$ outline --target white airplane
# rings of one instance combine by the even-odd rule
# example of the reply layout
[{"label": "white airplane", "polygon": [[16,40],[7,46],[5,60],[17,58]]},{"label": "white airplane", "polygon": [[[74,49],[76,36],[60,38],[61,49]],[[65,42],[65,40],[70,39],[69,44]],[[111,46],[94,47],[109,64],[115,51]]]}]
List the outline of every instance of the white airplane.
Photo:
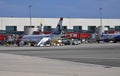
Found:
[{"label": "white airplane", "polygon": [[115,43],[118,42],[120,42],[120,33],[115,33],[113,34],[103,34],[102,36],[102,40],[105,42],[110,42],[111,41]]},{"label": "white airplane", "polygon": [[101,26],[99,26],[95,29],[97,30],[96,33],[98,37],[97,36],[98,41],[111,42],[115,42],[113,43],[120,42],[120,33],[109,34],[109,33],[104,34],[105,30],[105,27]]},{"label": "white airplane", "polygon": [[[22,37],[22,41],[26,41],[35,42],[41,44],[39,43],[44,37],[45,39],[45,40],[42,41],[44,41],[47,39],[45,38],[50,39],[52,39],[57,36],[58,37],[59,36],[60,37],[62,30],[62,26],[63,18],[60,18],[60,19],[56,27],[52,33],[51,34],[47,34],[33,35],[25,35]],[[42,42],[42,43],[43,43],[44,42]]]}]

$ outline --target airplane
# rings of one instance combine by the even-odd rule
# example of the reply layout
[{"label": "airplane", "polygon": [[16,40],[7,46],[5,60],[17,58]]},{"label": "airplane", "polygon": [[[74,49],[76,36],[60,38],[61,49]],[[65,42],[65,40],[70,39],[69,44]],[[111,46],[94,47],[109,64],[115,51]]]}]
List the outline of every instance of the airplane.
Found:
[{"label": "airplane", "polygon": [[105,27],[101,26],[98,26],[96,29],[96,39],[99,43],[99,41],[108,42],[114,42],[112,43],[120,42],[120,33],[117,33],[117,32],[113,34],[108,34],[110,33],[105,32]]},{"label": "airplane", "polygon": [[112,41],[113,43],[120,42],[120,33],[115,33],[113,34],[103,34],[101,38],[103,40],[101,41],[108,42]]},{"label": "airplane", "polygon": [[[61,17],[56,27],[52,33],[51,34],[47,34],[33,35],[25,35],[22,37],[22,41],[27,41],[39,43],[37,44],[40,45],[40,43],[43,43],[47,40],[45,39],[49,40],[49,39],[53,40],[55,36],[56,37],[60,37],[62,30],[63,17],[62,19]],[[40,42],[41,41],[43,42]]]}]

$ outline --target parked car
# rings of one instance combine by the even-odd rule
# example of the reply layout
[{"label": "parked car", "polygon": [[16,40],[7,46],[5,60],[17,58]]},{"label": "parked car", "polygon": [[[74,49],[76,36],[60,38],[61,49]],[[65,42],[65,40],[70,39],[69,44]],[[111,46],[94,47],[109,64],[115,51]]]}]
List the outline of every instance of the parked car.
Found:
[{"label": "parked car", "polygon": [[66,45],[70,45],[71,41],[68,39],[63,39],[62,42],[62,44]]},{"label": "parked car", "polygon": [[76,39],[72,41],[72,45],[77,45],[81,44],[81,41]]}]

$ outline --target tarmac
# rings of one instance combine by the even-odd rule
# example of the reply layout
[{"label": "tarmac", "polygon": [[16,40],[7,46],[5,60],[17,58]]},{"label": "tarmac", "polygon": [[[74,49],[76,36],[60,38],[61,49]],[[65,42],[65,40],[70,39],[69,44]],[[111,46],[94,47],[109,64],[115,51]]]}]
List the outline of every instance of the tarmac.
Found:
[{"label": "tarmac", "polygon": [[83,63],[72,62],[68,61],[52,59],[36,57],[29,56],[17,55],[10,54],[0,53],[0,76],[120,76],[120,67],[114,67],[99,65]]}]

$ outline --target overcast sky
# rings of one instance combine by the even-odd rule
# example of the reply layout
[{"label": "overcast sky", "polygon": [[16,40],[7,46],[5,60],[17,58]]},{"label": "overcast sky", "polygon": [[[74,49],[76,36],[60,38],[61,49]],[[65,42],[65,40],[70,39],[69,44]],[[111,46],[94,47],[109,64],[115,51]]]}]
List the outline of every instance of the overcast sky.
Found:
[{"label": "overcast sky", "polygon": [[29,15],[29,7],[27,6],[32,5],[31,9],[32,15],[31,13],[32,17],[64,17],[68,18],[66,17],[84,18],[99,18],[100,16],[100,12],[99,8],[102,8],[102,16],[105,18],[120,18],[120,0],[0,0],[0,16],[3,17],[3,16],[6,17],[12,17],[10,16],[17,17],[29,17],[30,13]]}]

